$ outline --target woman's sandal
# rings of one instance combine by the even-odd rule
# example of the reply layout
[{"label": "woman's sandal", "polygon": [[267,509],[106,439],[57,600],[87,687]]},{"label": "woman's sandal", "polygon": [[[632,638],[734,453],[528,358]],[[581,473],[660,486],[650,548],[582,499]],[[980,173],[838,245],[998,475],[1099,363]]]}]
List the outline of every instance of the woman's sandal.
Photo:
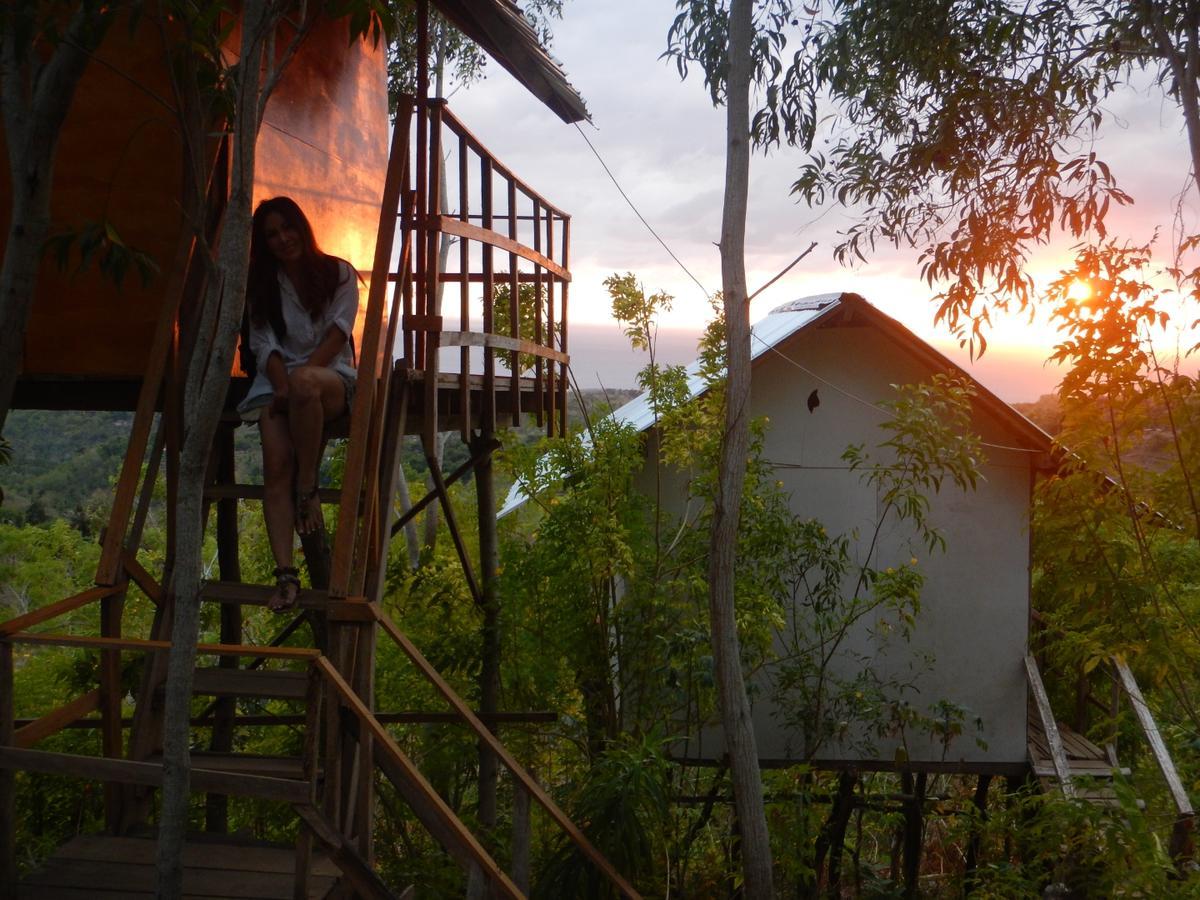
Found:
[{"label": "woman's sandal", "polygon": [[305,535],[317,530],[323,523],[318,487],[314,486],[309,490],[304,490],[298,487],[296,492],[295,507],[295,522],[298,533]]},{"label": "woman's sandal", "polygon": [[292,609],[297,605],[300,588],[300,583],[298,569],[290,566],[276,568],[273,573],[276,580],[276,590],[268,602],[268,608],[274,613],[283,613]]}]

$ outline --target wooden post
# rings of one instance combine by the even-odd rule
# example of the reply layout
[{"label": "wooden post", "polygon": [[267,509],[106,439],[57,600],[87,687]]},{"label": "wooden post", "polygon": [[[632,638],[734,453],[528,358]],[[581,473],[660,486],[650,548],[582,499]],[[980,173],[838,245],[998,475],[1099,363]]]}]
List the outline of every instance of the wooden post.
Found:
[{"label": "wooden post", "polygon": [[[499,558],[496,513],[496,502],[492,455],[485,450],[494,443],[494,435],[482,431],[471,450],[480,458],[475,473],[478,512],[482,607],[483,615],[480,681],[480,711],[486,715],[499,712],[500,668],[500,609],[497,585]],[[484,830],[494,829],[497,819],[497,795],[498,761],[491,749],[481,742],[479,746],[479,818]]]},{"label": "wooden post", "polygon": [[817,840],[815,865],[816,889],[820,890],[825,861],[828,857],[828,876],[825,880],[826,890],[830,896],[840,896],[841,862],[846,828],[854,808],[854,790],[857,783],[857,775],[851,772],[842,772],[839,777],[838,789],[827,819],[822,828]]},{"label": "wooden post", "polygon": [[914,780],[911,773],[903,773],[904,791],[908,796],[904,802],[903,851],[905,883],[904,895],[909,898],[917,896],[922,845],[923,819],[923,809],[927,780],[927,772],[918,772]]},{"label": "wooden post", "polygon": [[973,802],[978,814],[972,826],[966,854],[964,878],[964,894],[972,893],[976,883],[976,872],[980,848],[980,841],[982,828],[987,819],[987,797],[992,775],[985,775],[978,776]]},{"label": "wooden post", "polygon": [[528,895],[530,888],[531,823],[530,818],[530,795],[518,781],[514,780],[514,788],[512,822],[512,865],[511,876],[514,883],[524,894]]},{"label": "wooden post", "polygon": [[[121,667],[120,650],[101,650],[100,656],[99,679],[102,725],[102,753],[107,758],[121,758],[124,754],[121,714],[122,710]],[[121,634],[121,624],[125,591],[103,598],[100,605],[101,637],[119,638]],[[123,788],[119,783],[109,782],[104,785],[106,827],[110,833],[117,833],[120,826]],[[127,576],[123,572],[120,580],[126,580]]]},{"label": "wooden post", "polygon": [[[0,768],[0,899],[5,900],[16,900],[16,865],[15,848],[16,828],[15,805],[15,771],[10,768]],[[12,643],[0,639],[0,748],[15,745],[14,706],[14,668]]]},{"label": "wooden post", "polygon": [[[237,501],[234,497],[217,500],[216,529],[219,577],[224,582],[241,582],[238,540]],[[210,745],[212,752],[227,753],[232,751],[234,732],[233,720],[236,713],[236,698],[223,696],[215,701],[213,713],[214,721]],[[234,443],[234,429],[230,423],[221,423],[214,445],[216,460],[216,480],[218,484],[227,484],[235,482]],[[223,644],[237,645],[242,643],[242,608],[240,604],[220,604],[220,639]],[[225,833],[228,829],[228,795],[210,794],[206,798],[206,831]],[[238,657],[221,656],[217,665],[222,668],[238,668]]]}]

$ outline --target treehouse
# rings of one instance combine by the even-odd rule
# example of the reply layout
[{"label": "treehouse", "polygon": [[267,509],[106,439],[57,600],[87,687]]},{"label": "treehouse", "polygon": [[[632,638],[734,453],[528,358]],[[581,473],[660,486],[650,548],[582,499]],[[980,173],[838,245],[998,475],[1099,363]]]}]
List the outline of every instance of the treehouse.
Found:
[{"label": "treehouse", "polygon": [[[554,434],[565,425],[570,218],[496,158],[428,89],[428,2],[419,0],[415,96],[401,97],[389,143],[384,48],[348,38],[346,22],[322,19],[311,28],[266,107],[254,190],[255,200],[285,192],[307,210],[326,251],[348,258],[367,282],[360,302],[357,387],[348,425],[343,482],[320,495],[336,511],[337,530],[305,544],[312,588],[302,591],[296,615],[266,644],[245,643],[244,613],[265,603],[270,589],[241,582],[236,503],[261,500],[263,487],[239,482],[232,451],[233,415],[225,421],[212,448],[204,521],[216,532],[219,576],[202,590],[201,601],[219,607],[220,641],[199,645],[193,692],[209,701],[192,722],[191,789],[206,794],[207,837],[187,844],[184,893],[212,897],[253,889],[253,896],[395,896],[373,865],[376,785],[386,780],[446,852],[495,896],[518,897],[529,891],[529,807],[540,808],[621,896],[638,896],[496,737],[503,721],[537,721],[542,714],[503,714],[484,685],[484,709],[471,710],[380,606],[389,544],[403,523],[391,503],[402,437],[420,435],[436,488],[405,515],[441,503],[487,635],[495,631],[495,516],[490,461],[498,430],[532,419]],[[169,22],[161,28],[148,16],[114,25],[89,66],[64,127],[54,183],[53,215],[64,236],[105,233],[114,247],[153,259],[158,271],[143,284],[131,271],[118,286],[108,272],[45,260],[29,329],[16,404],[30,408],[135,410],[94,582],[73,596],[0,624],[0,896],[151,896],[154,843],[145,837],[162,771],[163,689],[174,599],[170,575],[175,536],[168,530],[166,564],[154,567],[139,551],[158,473],[165,473],[168,508],[175,500],[183,435],[181,382],[196,335],[205,276],[204,245],[219,229],[228,194],[230,151],[224,138],[185,148],[170,99]],[[496,848],[473,834],[399,747],[388,722],[456,721],[480,742],[480,793],[495,797],[497,771],[511,779],[515,827],[509,872],[496,863]],[[566,123],[586,118],[584,105],[511,0],[434,0],[435,7]],[[74,838],[33,873],[16,878],[14,771],[62,775],[103,784],[107,832]],[[27,710],[13,691],[15,670],[24,653],[74,647],[98,661],[95,687],[56,709]],[[230,796],[275,801],[293,812],[298,835],[294,847],[261,847],[225,834]],[[446,705],[437,711],[397,708],[405,699],[375,695],[375,647],[391,641]],[[456,523],[446,487],[470,470],[478,483],[481,569],[477,571]],[[247,728],[270,723],[299,732],[295,756],[250,757],[234,752]],[[99,757],[50,752],[42,742],[67,727],[99,732]],[[432,444],[444,430],[458,430],[471,447],[471,460],[452,473],[441,472]],[[185,150],[202,156],[206,190],[189,199],[184,178]],[[153,606],[150,633],[130,633],[124,611],[138,603]],[[140,683],[126,696],[121,670],[140,659]],[[66,615],[90,617],[92,634],[64,628]],[[296,646],[295,632],[308,622],[314,646]],[[249,715],[245,703],[272,703],[272,716]]]}]

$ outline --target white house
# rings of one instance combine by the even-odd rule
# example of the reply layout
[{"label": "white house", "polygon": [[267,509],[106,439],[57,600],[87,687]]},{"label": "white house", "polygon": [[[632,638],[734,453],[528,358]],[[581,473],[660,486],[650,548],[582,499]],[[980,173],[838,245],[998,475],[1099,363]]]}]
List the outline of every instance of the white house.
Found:
[{"label": "white house", "polygon": [[[962,709],[964,733],[947,744],[927,729],[892,730],[863,742],[852,726],[842,739],[824,741],[815,754],[818,764],[889,767],[901,753],[910,765],[943,771],[1016,774],[1027,769],[1027,686],[1024,669],[1030,618],[1030,502],[1036,473],[1050,464],[1050,437],[978,383],[974,383],[973,430],[982,440],[985,459],[977,489],[965,492],[947,481],[931,500],[930,520],[946,539],[945,551],[928,552],[906,524],[885,516],[871,562],[878,568],[916,564],[925,577],[920,612],[910,641],[883,637],[875,616],[857,621],[840,644],[829,671],[847,681],[865,666],[881,681],[910,686],[899,694],[918,712],[929,713],[940,700]],[[903,326],[853,293],[813,296],[777,308],[753,327],[751,414],[769,419],[763,452],[798,517],[818,519],[830,534],[852,534],[851,553],[861,564],[880,518],[880,502],[874,487],[841,458],[848,445],[864,445],[869,452],[890,435],[879,427],[890,415],[881,405],[896,396],[895,386],[929,381],[938,372],[966,373]],[[772,699],[772,670],[757,673],[754,706],[759,755],[765,764],[786,764],[803,758],[805,737],[783,720]],[[656,453],[655,418],[645,394],[615,412],[614,417],[648,433],[647,456]],[[675,750],[679,756],[697,761],[718,759],[723,751],[719,729],[708,729]],[[666,472],[662,494],[675,513],[683,514],[686,474]],[[694,368],[689,383],[693,397],[705,389]]]}]

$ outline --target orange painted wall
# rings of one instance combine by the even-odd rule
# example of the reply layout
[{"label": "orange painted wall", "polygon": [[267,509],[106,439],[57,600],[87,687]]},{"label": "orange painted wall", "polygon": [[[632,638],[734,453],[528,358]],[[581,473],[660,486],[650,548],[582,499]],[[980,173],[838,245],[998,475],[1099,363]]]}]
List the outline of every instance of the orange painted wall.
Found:
[{"label": "orange painted wall", "polygon": [[[161,37],[147,16],[132,34],[124,23],[115,23],[84,76],[63,129],[56,165],[52,215],[55,228],[80,228],[86,221],[110,220],[129,244],[149,253],[163,269],[145,290],[135,272],[129,273],[119,289],[95,272],[60,272],[55,261],[44,261],[26,340],[24,374],[107,379],[141,376],[182,226],[179,210],[182,149],[176,131]],[[387,160],[388,125],[384,49],[362,41],[350,46],[344,21],[321,22],[291,63],[268,106],[259,145],[255,200],[288,193],[308,212],[323,250],[350,259],[359,269],[370,269]],[[7,230],[8,203],[0,202],[0,239]],[[0,175],[0,199],[9,195],[7,164]]]}]

